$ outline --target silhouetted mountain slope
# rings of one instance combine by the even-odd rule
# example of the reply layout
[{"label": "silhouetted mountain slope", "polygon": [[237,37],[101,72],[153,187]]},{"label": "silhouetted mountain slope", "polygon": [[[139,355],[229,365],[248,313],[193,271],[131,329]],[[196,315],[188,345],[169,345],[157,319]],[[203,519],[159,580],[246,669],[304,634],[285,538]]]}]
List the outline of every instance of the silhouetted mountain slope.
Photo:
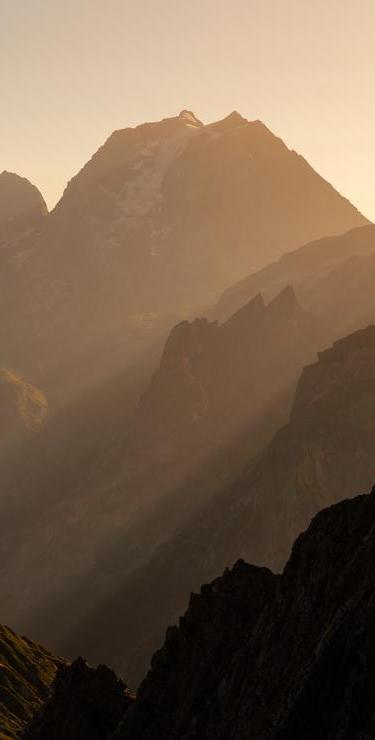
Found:
[{"label": "silhouetted mountain slope", "polygon": [[372,693],[375,670],[375,648],[373,622],[375,615],[375,495],[363,496],[337,504],[317,515],[306,532],[295,543],[290,559],[281,577],[240,561],[229,571],[208,586],[203,586],[199,596],[193,595],[187,612],[176,627],[168,629],[165,645],[153,658],[151,670],[140,688],[137,701],[126,714],[117,734],[117,738],[136,740],[235,738],[305,740],[349,738],[356,740],[375,737],[375,716]]},{"label": "silhouetted mountain slope", "polygon": [[371,225],[352,230],[341,236],[325,238],[302,247],[285,255],[262,270],[251,274],[227,290],[209,314],[222,321],[261,291],[266,300],[270,300],[290,283],[294,286],[298,300],[302,307],[318,316],[331,328],[333,340],[375,321],[375,301],[373,288],[375,275],[375,226]]},{"label": "silhouetted mountain slope", "polygon": [[[221,327],[203,320],[180,325],[172,332],[157,371],[132,420],[131,407],[126,409],[123,386],[117,380],[102,406],[93,396],[86,405],[56,415],[32,448],[21,450],[2,466],[3,498],[1,503],[3,591],[6,596],[6,618],[16,627],[61,648],[69,635],[103,597],[116,592],[125,575],[148,562],[157,548],[220,487],[238,475],[246,459],[262,449],[278,427],[287,420],[300,369],[315,357],[317,348],[324,343],[324,329],[297,305],[292,289],[288,289],[267,307],[259,297]],[[28,599],[20,598],[26,590]],[[14,592],[14,581],[20,587]]]},{"label": "silhouetted mountain slope", "polygon": [[128,740],[216,740],[221,738],[237,740],[318,740],[372,740],[375,736],[375,711],[372,699],[375,674],[375,645],[373,624],[375,616],[375,492],[343,501],[317,514],[307,529],[297,540],[282,575],[239,561],[213,582],[202,587],[199,595],[192,594],[187,612],[179,621],[179,626],[168,628],[164,645],[153,657],[151,669],[142,684],[135,702],[124,691],[125,686],[107,668],[89,669],[80,658],[70,667],[60,669],[50,697],[27,730],[27,740],[90,738]]},{"label": "silhouetted mountain slope", "polygon": [[132,701],[126,690],[126,686],[107,666],[100,666],[95,669],[89,667],[80,657],[71,665],[61,665],[58,671],[52,689],[52,695],[27,729],[24,736],[25,740],[108,740],[109,736],[116,728]]},{"label": "silhouetted mountain slope", "polygon": [[42,219],[47,213],[47,207],[41,194],[35,186],[30,183],[27,179],[13,173],[3,171],[0,175],[0,247],[7,246],[8,240],[19,239],[40,224]]},{"label": "silhouetted mountain slope", "polygon": [[281,429],[259,457],[250,460],[236,482],[217,494],[184,526],[176,530],[174,536],[160,547],[148,565],[124,580],[117,592],[88,617],[71,642],[75,649],[84,648],[90,658],[107,661],[118,670],[125,671],[133,685],[139,680],[152,653],[161,642],[166,626],[174,621],[184,608],[189,592],[218,575],[224,567],[240,558],[280,570],[284,564],[293,541],[319,509],[351,495],[352,490],[366,490],[375,478],[374,446],[375,442],[375,327],[371,326],[338,342],[330,349],[320,353],[318,362],[304,369],[298,387],[289,423]]},{"label": "silhouetted mountain slope", "polygon": [[37,644],[15,634],[12,630],[5,626],[0,626],[0,736],[2,740],[6,740],[20,737],[23,730],[30,721],[33,715],[46,699],[48,695],[49,687],[54,678],[57,667],[61,664],[61,660],[53,656]]},{"label": "silhouetted mountain slope", "polygon": [[78,389],[89,368],[92,380],[102,378],[173,325],[177,318],[197,311],[234,280],[303,242],[367,223],[363,216],[331,187],[302,158],[288,148],[259,121],[249,122],[236,113],[215,124],[204,126],[186,110],[180,116],[115,132],[70,182],[59,204],[44,220],[39,234],[2,256],[0,279],[1,310],[0,329],[7,341],[3,348],[7,362],[47,390],[62,395]]}]

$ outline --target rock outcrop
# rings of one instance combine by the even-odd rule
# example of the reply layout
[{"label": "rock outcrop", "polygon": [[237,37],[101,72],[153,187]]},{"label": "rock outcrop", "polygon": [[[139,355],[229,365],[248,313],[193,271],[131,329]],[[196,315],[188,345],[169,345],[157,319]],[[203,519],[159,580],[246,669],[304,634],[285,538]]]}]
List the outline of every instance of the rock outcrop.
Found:
[{"label": "rock outcrop", "polygon": [[73,664],[60,666],[51,690],[51,695],[42,708],[36,715],[23,736],[27,740],[108,740],[110,734],[114,732],[121,718],[123,718],[132,700],[127,691],[126,685],[106,666],[99,666],[95,669],[88,666],[82,658],[78,658]]},{"label": "rock outcrop", "polygon": [[24,729],[35,713],[42,705],[48,697],[50,686],[54,679],[57,668],[62,664],[61,660],[51,654],[39,645],[14,633],[8,626],[0,625],[0,737],[4,740],[13,740],[20,737]]},{"label": "rock outcrop", "polygon": [[375,671],[375,487],[371,494],[342,501],[316,515],[305,532],[295,542],[288,563],[281,575],[274,575],[270,570],[247,564],[241,560],[208,585],[202,586],[199,595],[192,593],[188,610],[177,626],[168,628],[164,645],[153,657],[151,669],[141,685],[136,700],[130,697],[123,683],[107,668],[90,669],[82,659],[59,669],[50,697],[25,731],[27,740],[171,740],[302,740],[372,740],[375,736],[375,711],[372,699]]},{"label": "rock outcrop", "polygon": [[304,370],[299,383],[289,423],[278,432],[262,454],[248,462],[236,481],[223,487],[183,526],[177,529],[172,537],[160,546],[149,563],[133,575],[124,578],[116,593],[105,601],[86,619],[73,640],[75,648],[84,644],[90,658],[109,662],[117,669],[125,671],[132,682],[139,680],[152,653],[161,642],[167,625],[173,623],[184,609],[189,593],[220,574],[224,568],[240,558],[279,571],[283,568],[294,540],[320,509],[352,495],[352,491],[367,490],[375,478],[375,327],[371,326],[338,342],[320,354],[318,361]]},{"label": "rock outcrop", "polygon": [[204,318],[182,322],[173,329],[166,343],[159,367],[140,402],[136,417],[134,441],[143,450],[154,445],[159,453],[162,447],[165,456],[179,454],[186,458],[200,450],[201,456],[234,438],[246,425],[250,438],[251,432],[273,408],[284,408],[285,419],[298,377],[303,367],[315,358],[317,350],[324,345],[327,334],[324,326],[311,315],[300,309],[292,286],[288,286],[266,306],[261,295],[255,297],[220,326]]},{"label": "rock outcrop", "polygon": [[291,740],[328,740],[373,738],[375,734],[375,713],[372,696],[375,667],[375,643],[373,625],[375,611],[375,489],[372,494],[341,502],[317,515],[306,532],[297,541],[282,576],[274,576],[268,571],[239,562],[223,576],[202,589],[199,596],[192,596],[189,608],[177,627],[168,630],[164,646],[153,658],[151,670],[140,688],[137,701],[125,716],[116,737],[122,740],[193,740],[228,739]]}]

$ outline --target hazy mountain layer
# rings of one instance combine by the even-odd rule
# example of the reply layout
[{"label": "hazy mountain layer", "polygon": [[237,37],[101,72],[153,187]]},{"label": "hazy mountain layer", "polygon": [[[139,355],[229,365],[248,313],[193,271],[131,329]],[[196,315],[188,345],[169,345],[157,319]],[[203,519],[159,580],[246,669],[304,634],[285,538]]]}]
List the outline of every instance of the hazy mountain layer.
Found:
[{"label": "hazy mountain layer", "polygon": [[375,326],[338,341],[330,350],[320,353],[318,362],[305,369],[298,386],[290,421],[275,437],[258,459],[252,459],[236,482],[211,500],[185,527],[177,529],[174,536],[160,548],[149,564],[129,578],[124,578],[121,588],[87,619],[71,643],[71,650],[81,648],[93,659],[105,660],[122,672],[126,670],[132,684],[139,680],[152,653],[161,642],[167,625],[173,623],[184,608],[190,592],[219,574],[225,567],[240,558],[278,570],[283,567],[294,539],[307,525],[310,519],[319,509],[350,495],[353,490],[366,490],[375,478],[374,446],[375,442]]},{"label": "hazy mountain layer", "polygon": [[231,287],[224,293],[210,314],[222,321],[262,291],[266,300],[270,300],[289,284],[293,285],[301,306],[323,320],[332,330],[332,339],[336,339],[352,331],[362,328],[375,320],[375,299],[373,287],[375,276],[375,226],[371,225],[353,230],[341,236],[325,238],[288,253],[259,272],[255,272]]},{"label": "hazy mountain layer", "polygon": [[287,418],[301,367],[315,358],[317,349],[324,343],[324,328],[299,307],[290,288],[266,307],[259,297],[220,327],[204,320],[180,325],[170,335],[157,372],[133,416],[131,393],[118,378],[97,397],[88,396],[86,403],[57,414],[34,442],[17,450],[2,463],[1,560],[3,592],[6,596],[6,617],[15,627],[61,648],[67,636],[104,596],[116,592],[126,575],[147,562],[158,547],[219,488],[238,475],[245,461],[258,452]]},{"label": "hazy mountain layer", "polygon": [[203,126],[191,113],[184,111],[177,117],[115,132],[68,185],[59,205],[43,220],[38,234],[14,244],[1,255],[0,287],[2,349],[6,362],[60,400],[108,375],[158,338],[180,318],[208,304],[227,285],[286,251],[309,240],[365,224],[367,220],[314,171],[302,157],[290,150],[259,121],[249,122],[235,112],[219,123]]}]

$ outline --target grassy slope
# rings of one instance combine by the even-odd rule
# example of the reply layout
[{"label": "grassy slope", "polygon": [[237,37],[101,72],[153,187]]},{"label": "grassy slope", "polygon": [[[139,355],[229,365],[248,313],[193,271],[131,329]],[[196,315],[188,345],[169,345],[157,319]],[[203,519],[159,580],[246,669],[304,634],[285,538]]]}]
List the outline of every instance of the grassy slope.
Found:
[{"label": "grassy slope", "polygon": [[6,626],[0,626],[0,740],[7,740],[20,737],[25,726],[46,697],[48,693],[48,689],[55,676],[56,669],[61,660],[51,655],[40,646],[16,634]]}]

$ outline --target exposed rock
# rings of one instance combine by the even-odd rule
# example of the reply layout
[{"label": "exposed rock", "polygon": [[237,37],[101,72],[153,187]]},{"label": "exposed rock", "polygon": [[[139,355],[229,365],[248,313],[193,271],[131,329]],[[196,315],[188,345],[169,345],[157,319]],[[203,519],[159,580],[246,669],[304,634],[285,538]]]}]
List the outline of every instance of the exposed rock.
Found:
[{"label": "exposed rock", "polygon": [[69,183],[59,204],[42,222],[37,234],[1,254],[0,277],[0,329],[6,361],[61,402],[81,388],[81,377],[99,381],[150,346],[180,318],[194,314],[210,303],[227,285],[278,256],[310,240],[368,223],[364,217],[260,121],[248,121],[235,112],[219,122],[205,126],[189,111],[183,111],[179,116],[116,131]]},{"label": "exposed rock", "polygon": [[140,688],[137,701],[125,716],[117,735],[122,740],[187,740],[232,739],[287,740],[346,739],[357,740],[375,737],[375,711],[372,697],[375,672],[375,641],[373,627],[375,612],[375,488],[373,494],[345,501],[323,511],[314,518],[308,530],[295,543],[291,557],[281,577],[241,563],[192,597],[188,611],[177,627],[168,631],[164,647],[154,656],[151,670]]},{"label": "exposed rock", "polygon": [[[173,329],[166,343],[159,367],[140,403],[137,415],[134,439],[142,450],[148,445],[164,446],[165,451],[182,447],[182,453],[185,458],[190,454],[192,445],[199,448],[201,456],[209,449],[228,442],[247,425],[249,436],[251,426],[258,424],[269,409],[284,403],[287,409],[290,397],[303,366],[315,358],[317,348],[324,344],[327,335],[324,326],[299,307],[292,287],[288,286],[266,307],[261,295],[254,298],[221,326],[202,318],[192,322],[184,321]],[[277,373],[273,372],[277,363]]]},{"label": "exposed rock", "polygon": [[[123,385],[111,387],[111,399],[103,409],[94,397],[79,422],[76,411],[53,418],[33,447],[18,451],[2,474],[4,497],[0,507],[3,579],[3,592],[6,596],[7,620],[23,631],[37,636],[70,658],[83,651],[91,663],[105,662],[90,650],[100,650],[109,633],[92,634],[91,624],[85,628],[81,651],[68,642],[102,599],[111,596],[121,587],[124,577],[148,562],[160,544],[167,539],[223,485],[236,478],[251,454],[258,453],[280,425],[287,420],[297,380],[303,366],[315,358],[317,349],[324,344],[324,328],[298,306],[291,288],[266,307],[259,296],[221,327],[202,319],[179,324],[171,333],[156,374],[137,411],[135,423],[127,423]],[[20,587],[14,592],[14,581]]]},{"label": "exposed rock", "polygon": [[[123,669],[131,682],[139,680],[152,653],[161,643],[166,626],[174,622],[185,607],[189,593],[216,576],[239,558],[279,571],[284,566],[294,540],[320,509],[352,495],[352,491],[367,490],[375,478],[375,327],[371,326],[338,342],[330,349],[320,354],[318,362],[305,369],[298,386],[290,421],[275,437],[258,459],[250,461],[234,483],[217,489],[217,494],[166,542],[161,545],[150,562],[133,575],[124,578],[116,593],[87,618],[74,640],[75,648],[83,643],[91,658],[110,662],[117,670]],[[192,484],[191,495],[196,491]]]},{"label": "exposed rock", "polygon": [[89,667],[82,658],[78,658],[73,664],[60,666],[51,690],[51,695],[29,726],[24,735],[25,740],[106,740],[116,728],[132,701],[123,682],[118,680],[113,672],[105,666],[99,666],[95,669]]},{"label": "exposed rock", "polygon": [[57,668],[62,663],[61,659],[52,655],[39,645],[23,637],[17,635],[8,627],[0,625],[0,735],[3,740],[12,740],[20,737],[23,730],[34,714],[46,699],[48,695],[50,685],[54,679]]}]

